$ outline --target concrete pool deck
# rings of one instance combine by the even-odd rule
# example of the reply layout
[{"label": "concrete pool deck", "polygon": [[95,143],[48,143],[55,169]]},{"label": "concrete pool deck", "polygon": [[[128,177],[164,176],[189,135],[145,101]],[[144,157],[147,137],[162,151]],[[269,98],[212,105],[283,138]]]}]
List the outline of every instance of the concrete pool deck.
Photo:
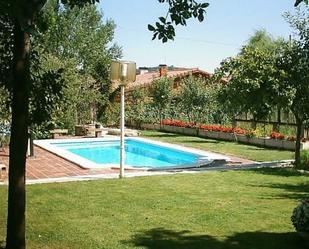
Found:
[{"label": "concrete pool deck", "polygon": [[[119,173],[119,169],[84,169],[79,166],[45,150],[37,146],[34,147],[35,154],[35,158],[27,158],[26,171],[26,180],[27,184],[42,183],[59,182],[105,179],[118,178]],[[155,175],[169,174],[176,173],[193,173],[210,170],[242,169],[245,168],[259,167],[264,166],[260,163],[256,163],[256,162],[235,157],[230,157],[233,162],[226,165],[213,165],[212,167],[178,170],[166,171],[158,171],[154,172],[142,170],[126,170],[126,176],[129,177]],[[0,164],[6,165],[8,172],[9,158],[9,153],[7,148],[5,151],[0,152]],[[7,171],[1,174],[0,183],[2,185],[7,183]],[[274,165],[275,167],[276,162],[268,165]]]}]

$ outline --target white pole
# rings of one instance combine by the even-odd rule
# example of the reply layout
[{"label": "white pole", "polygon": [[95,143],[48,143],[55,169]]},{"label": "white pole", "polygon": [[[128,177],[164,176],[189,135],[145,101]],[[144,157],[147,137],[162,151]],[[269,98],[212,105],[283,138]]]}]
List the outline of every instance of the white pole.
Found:
[{"label": "white pole", "polygon": [[120,148],[120,171],[119,178],[123,178],[124,176],[125,157],[125,149],[124,138],[125,132],[124,128],[125,124],[125,99],[124,94],[125,86],[123,85],[121,85],[121,110],[120,127],[121,131]]}]

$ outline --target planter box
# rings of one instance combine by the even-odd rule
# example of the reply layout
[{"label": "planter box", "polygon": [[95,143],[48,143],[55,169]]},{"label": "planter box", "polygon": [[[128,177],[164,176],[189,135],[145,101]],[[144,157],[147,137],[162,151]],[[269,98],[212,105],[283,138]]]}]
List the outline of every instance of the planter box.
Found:
[{"label": "planter box", "polygon": [[237,137],[237,141],[243,143],[250,143],[248,141],[248,137],[246,135],[242,135],[238,134],[236,135]]},{"label": "planter box", "polygon": [[247,143],[259,146],[265,146],[266,140],[267,140],[269,139],[254,137],[250,138],[248,138]]},{"label": "planter box", "polygon": [[[257,137],[249,138],[245,135],[229,133],[219,132],[207,131],[202,129],[196,128],[188,128],[173,126],[154,124],[143,124],[140,126],[144,129],[157,130],[173,133],[187,135],[192,136],[196,136],[204,138],[214,139],[230,141],[235,141],[243,143],[266,147],[281,149],[290,150],[292,151],[295,150],[295,141],[291,141],[274,139]],[[309,149],[309,141],[307,142],[301,143],[301,149]]]},{"label": "planter box", "polygon": [[[282,140],[282,145],[283,147],[281,148],[288,150],[295,150],[295,145],[296,145],[295,141],[290,141],[284,140],[283,142]],[[301,148],[303,147],[304,143],[301,143]]]},{"label": "planter box", "polygon": [[283,147],[283,141],[285,140],[271,139],[265,139],[265,146],[268,147],[277,148],[282,149]]},{"label": "planter box", "polygon": [[203,137],[214,139],[218,139],[219,137],[219,136],[218,132],[206,131],[201,132],[205,135]]},{"label": "planter box", "polygon": [[183,134],[184,134],[184,130],[187,128],[181,127],[174,127],[175,129],[174,128],[174,133]]},{"label": "planter box", "polygon": [[208,138],[207,134],[208,132],[202,129],[198,129],[198,136],[204,138]]},{"label": "planter box", "polygon": [[218,134],[218,138],[224,140],[231,141],[235,141],[236,139],[235,135],[233,133],[217,132]]},{"label": "planter box", "polygon": [[199,129],[198,132],[198,136],[206,138],[214,139],[229,140],[235,140],[235,138],[233,134],[231,134],[220,132],[207,131],[202,129]]},{"label": "planter box", "polygon": [[196,128],[183,128],[183,133],[181,134],[192,136],[198,136],[198,129]]},{"label": "planter box", "polygon": [[170,132],[170,133],[174,133],[176,129],[175,128],[174,126],[165,125],[161,125],[160,128],[161,131]]}]

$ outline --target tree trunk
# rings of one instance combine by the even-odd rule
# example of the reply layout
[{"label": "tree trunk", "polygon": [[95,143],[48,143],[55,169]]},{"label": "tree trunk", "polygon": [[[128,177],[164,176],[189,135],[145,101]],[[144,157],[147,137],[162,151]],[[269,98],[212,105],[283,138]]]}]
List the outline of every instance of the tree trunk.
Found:
[{"label": "tree trunk", "polygon": [[302,120],[296,119],[297,129],[296,139],[295,154],[295,165],[297,168],[300,164],[300,155],[301,145],[302,129],[302,123],[304,122],[300,121]]},{"label": "tree trunk", "polygon": [[27,144],[28,133],[29,91],[30,73],[29,68],[30,37],[28,32],[22,30],[19,22],[15,22],[14,33],[14,43],[13,70],[12,74],[13,79],[12,86],[13,90],[12,109],[12,118],[9,163],[9,181],[8,204],[7,232],[6,249],[26,249],[25,240],[25,171]]}]

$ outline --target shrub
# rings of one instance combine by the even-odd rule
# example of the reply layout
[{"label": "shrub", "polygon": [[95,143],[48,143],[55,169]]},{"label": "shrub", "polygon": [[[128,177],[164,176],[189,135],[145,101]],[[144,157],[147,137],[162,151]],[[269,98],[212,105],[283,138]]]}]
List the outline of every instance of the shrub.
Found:
[{"label": "shrub", "polygon": [[305,169],[309,170],[309,150],[302,150],[301,153],[301,155],[300,164],[296,167],[300,169]]},{"label": "shrub", "polygon": [[309,232],[309,200],[303,200],[293,211],[291,218],[291,220],[297,232]]},{"label": "shrub", "polygon": [[260,130],[258,129],[251,129],[247,131],[246,135],[248,138],[261,137],[262,137],[262,134]]}]

